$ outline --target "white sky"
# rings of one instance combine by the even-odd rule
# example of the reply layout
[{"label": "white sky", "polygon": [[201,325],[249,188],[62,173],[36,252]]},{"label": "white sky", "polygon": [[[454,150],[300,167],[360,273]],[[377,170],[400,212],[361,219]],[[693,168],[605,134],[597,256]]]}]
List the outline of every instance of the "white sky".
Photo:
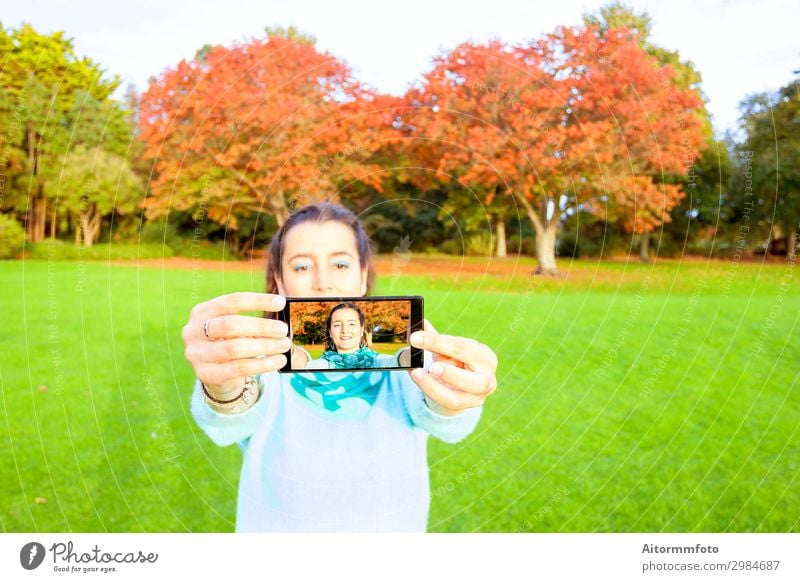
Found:
[{"label": "white sky", "polygon": [[[195,0],[188,2],[109,0],[5,0],[0,17],[4,28],[17,27],[25,20],[43,34],[63,30],[73,39],[79,56],[89,56],[110,73],[120,75],[124,86],[132,82],[140,92],[146,87],[148,78],[188,57],[204,44],[226,44],[261,34],[265,26],[294,26],[318,38],[318,47],[349,63],[361,81],[383,92],[401,94],[409,83],[431,68],[431,58],[441,49],[448,49],[466,40],[483,41],[495,36],[511,42],[535,38],[561,24],[579,24],[584,12],[596,13],[607,1],[555,0],[544,2],[517,0],[452,1],[416,0],[358,2],[354,0],[323,1],[313,0],[270,1],[264,0]],[[794,79],[793,71],[800,68],[800,10],[792,0],[677,0],[671,1],[627,0],[627,5],[648,12],[653,20],[652,42],[668,49],[679,51],[683,59],[693,61],[703,77],[703,86],[717,132],[736,128],[739,101],[751,93],[776,89]]]}]

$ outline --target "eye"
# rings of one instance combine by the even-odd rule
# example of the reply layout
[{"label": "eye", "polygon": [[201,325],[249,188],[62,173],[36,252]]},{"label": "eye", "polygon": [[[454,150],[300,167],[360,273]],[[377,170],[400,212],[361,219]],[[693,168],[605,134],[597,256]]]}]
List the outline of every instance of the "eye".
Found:
[{"label": "eye", "polygon": [[310,265],[306,263],[299,263],[295,265],[294,265],[293,269],[295,272],[304,271],[310,269]]},{"label": "eye", "polygon": [[337,269],[341,270],[349,268],[349,263],[345,261],[338,261],[334,263],[334,264]]}]

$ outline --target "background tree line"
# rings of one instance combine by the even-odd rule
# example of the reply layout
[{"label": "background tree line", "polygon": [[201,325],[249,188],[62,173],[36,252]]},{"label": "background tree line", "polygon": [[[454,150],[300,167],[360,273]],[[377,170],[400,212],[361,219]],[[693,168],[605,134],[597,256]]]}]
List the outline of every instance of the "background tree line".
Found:
[{"label": "background tree line", "polygon": [[130,89],[122,102],[111,97],[120,85],[89,58],[76,56],[71,40],[62,34],[41,35],[30,26],[0,30],[0,255],[9,257],[45,241],[69,240],[84,248],[100,242],[133,243],[151,241],[186,250],[189,240],[218,241],[238,257],[262,248],[294,208],[318,200],[337,200],[359,212],[380,252],[391,252],[410,236],[410,251],[505,256],[510,252],[536,255],[541,273],[557,273],[557,257],[638,252],[640,256],[772,252],[794,257],[800,209],[798,186],[798,90],[795,82],[773,93],[750,96],[743,101],[740,134],[717,140],[712,130],[699,72],[678,54],[650,43],[651,19],[616,2],[585,18],[581,26],[565,26],[525,43],[464,43],[434,58],[432,69],[400,96],[383,95],[361,84],[343,62],[315,48],[315,39],[294,29],[266,29],[264,36],[230,46],[208,46],[154,78],[142,95]]}]

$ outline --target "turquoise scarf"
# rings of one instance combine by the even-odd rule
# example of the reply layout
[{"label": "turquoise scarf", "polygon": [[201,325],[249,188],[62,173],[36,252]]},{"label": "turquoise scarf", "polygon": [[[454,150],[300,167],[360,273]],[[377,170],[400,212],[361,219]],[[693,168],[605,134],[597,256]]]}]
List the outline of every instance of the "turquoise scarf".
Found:
[{"label": "turquoise scarf", "polygon": [[326,350],[322,355],[322,359],[326,360],[331,364],[333,368],[356,368],[361,369],[374,367],[375,359],[379,354],[365,346],[353,353],[339,353],[335,351]]},{"label": "turquoise scarf", "polygon": [[[369,410],[376,400],[384,379],[384,372],[373,371],[360,373],[352,372],[305,372],[293,374],[290,383],[297,393],[327,410],[333,412],[339,412],[346,416],[363,417]],[[349,399],[354,399],[347,402],[342,402]],[[342,404],[346,405],[344,410]]]}]

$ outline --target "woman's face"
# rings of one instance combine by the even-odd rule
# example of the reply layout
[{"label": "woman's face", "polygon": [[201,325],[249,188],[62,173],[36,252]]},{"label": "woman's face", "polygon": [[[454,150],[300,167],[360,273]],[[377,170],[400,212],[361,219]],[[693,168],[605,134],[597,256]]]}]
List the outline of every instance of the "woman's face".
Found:
[{"label": "woman's face", "polygon": [[335,311],[331,318],[330,329],[330,334],[338,353],[354,353],[359,349],[363,332],[358,312],[350,308],[345,308]]},{"label": "woman's face", "polygon": [[289,297],[307,297],[343,296],[362,297],[366,294],[367,282],[367,267],[360,264],[355,235],[351,228],[341,222],[333,221],[322,222],[306,221],[292,228],[285,234],[281,270],[282,277],[275,280],[280,294]]}]

